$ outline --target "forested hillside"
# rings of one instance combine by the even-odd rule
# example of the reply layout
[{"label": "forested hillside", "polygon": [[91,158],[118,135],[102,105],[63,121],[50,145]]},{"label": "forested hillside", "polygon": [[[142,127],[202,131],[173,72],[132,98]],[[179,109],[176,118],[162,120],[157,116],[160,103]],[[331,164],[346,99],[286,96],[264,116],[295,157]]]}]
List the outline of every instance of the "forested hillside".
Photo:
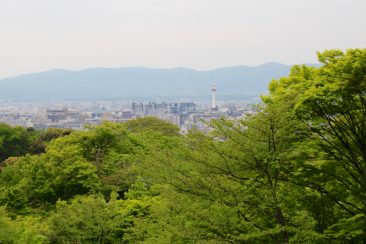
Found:
[{"label": "forested hillside", "polygon": [[344,53],[338,50],[332,50],[317,54],[322,67],[293,66],[289,75],[272,81],[269,86],[269,95],[263,97],[255,115],[247,115],[240,121],[220,120],[212,122],[213,131],[207,135],[193,130],[187,135],[180,135],[178,129],[172,125],[154,118],[132,120],[123,124],[106,123],[83,131],[66,131],[60,130],[36,131],[0,126],[0,158],[1,162],[0,185],[0,243],[289,243],[366,243],[366,49],[350,49]]}]

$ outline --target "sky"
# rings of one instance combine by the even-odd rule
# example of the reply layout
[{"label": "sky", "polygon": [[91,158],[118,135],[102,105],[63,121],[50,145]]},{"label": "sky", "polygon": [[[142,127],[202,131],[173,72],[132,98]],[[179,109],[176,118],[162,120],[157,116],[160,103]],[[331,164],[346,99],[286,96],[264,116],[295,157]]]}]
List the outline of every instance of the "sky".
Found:
[{"label": "sky", "polygon": [[203,70],[235,65],[248,65],[253,66],[273,61],[287,64],[316,63],[316,52],[335,48],[344,50],[348,48],[366,48],[366,0],[360,0],[0,0],[0,78],[8,77],[59,68],[77,70],[94,67],[119,67],[140,66],[166,68],[177,67],[184,67]]}]

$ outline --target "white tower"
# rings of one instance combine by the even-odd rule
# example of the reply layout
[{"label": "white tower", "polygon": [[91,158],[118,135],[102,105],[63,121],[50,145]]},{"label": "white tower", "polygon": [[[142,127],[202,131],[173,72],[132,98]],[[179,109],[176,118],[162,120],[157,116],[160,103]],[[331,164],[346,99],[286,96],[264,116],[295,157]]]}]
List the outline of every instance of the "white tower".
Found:
[{"label": "white tower", "polygon": [[215,82],[213,82],[211,88],[212,96],[211,107],[211,111],[217,111],[218,109],[216,102],[216,87]]}]

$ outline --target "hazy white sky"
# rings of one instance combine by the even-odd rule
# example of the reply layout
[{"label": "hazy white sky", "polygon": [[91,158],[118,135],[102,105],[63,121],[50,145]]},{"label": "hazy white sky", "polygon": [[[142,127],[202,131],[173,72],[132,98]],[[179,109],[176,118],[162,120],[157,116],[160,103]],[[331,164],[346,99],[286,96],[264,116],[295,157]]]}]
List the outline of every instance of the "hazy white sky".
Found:
[{"label": "hazy white sky", "polygon": [[217,67],[235,65],[255,65],[271,61],[275,61],[290,64],[312,62],[316,61],[316,51],[334,48],[346,49],[347,48],[366,47],[366,0],[0,0],[0,77],[6,77],[30,72],[34,72],[57,68],[78,69],[93,67],[117,67],[128,66],[173,67],[181,66],[199,69],[209,69]]}]

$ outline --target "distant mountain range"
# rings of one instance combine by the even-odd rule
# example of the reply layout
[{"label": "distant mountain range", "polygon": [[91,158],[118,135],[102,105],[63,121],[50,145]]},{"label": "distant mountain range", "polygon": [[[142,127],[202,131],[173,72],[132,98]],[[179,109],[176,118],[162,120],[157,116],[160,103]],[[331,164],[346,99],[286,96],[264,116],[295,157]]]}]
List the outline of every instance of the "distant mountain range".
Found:
[{"label": "distant mountain range", "polygon": [[254,67],[244,66],[228,67],[205,71],[200,71],[184,68],[159,69],[140,67],[118,68],[95,68],[77,71],[61,70],[61,69],[23,75],[11,78],[0,79],[0,100],[29,100],[42,101],[53,100],[122,99],[138,99],[158,97],[202,97],[209,96],[211,83],[216,82],[218,99],[228,99],[245,100],[256,98],[261,94],[267,93],[267,88],[270,81],[289,74],[290,66],[273,62]]}]

